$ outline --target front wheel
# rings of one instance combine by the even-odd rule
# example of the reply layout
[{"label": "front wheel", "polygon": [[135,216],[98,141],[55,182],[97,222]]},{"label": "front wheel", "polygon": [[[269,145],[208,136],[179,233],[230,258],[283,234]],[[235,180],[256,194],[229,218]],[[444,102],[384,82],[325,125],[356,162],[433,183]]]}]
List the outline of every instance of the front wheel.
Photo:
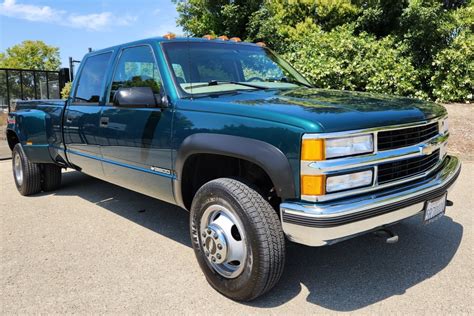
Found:
[{"label": "front wheel", "polygon": [[253,189],[247,185],[235,179],[221,178],[207,183],[200,188],[193,200],[190,219],[191,235],[194,250],[199,264],[211,286],[224,295],[232,299],[240,301],[249,301],[263,294],[269,290],[278,282],[283,270],[285,258],[285,248],[284,237],[280,222],[276,212],[266,200]]}]

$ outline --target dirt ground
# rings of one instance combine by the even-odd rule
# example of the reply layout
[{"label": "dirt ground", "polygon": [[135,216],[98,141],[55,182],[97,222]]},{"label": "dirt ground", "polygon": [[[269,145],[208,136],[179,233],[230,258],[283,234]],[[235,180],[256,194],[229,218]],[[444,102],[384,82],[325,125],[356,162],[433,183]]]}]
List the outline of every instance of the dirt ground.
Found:
[{"label": "dirt ground", "polygon": [[460,157],[464,161],[474,161],[474,104],[467,104],[453,103],[451,104],[444,104],[444,105],[448,111],[449,122],[450,138],[448,146],[449,152]]},{"label": "dirt ground", "polygon": [[5,140],[6,138],[6,133],[7,117],[7,113],[2,113],[4,112],[0,113],[0,140]]}]

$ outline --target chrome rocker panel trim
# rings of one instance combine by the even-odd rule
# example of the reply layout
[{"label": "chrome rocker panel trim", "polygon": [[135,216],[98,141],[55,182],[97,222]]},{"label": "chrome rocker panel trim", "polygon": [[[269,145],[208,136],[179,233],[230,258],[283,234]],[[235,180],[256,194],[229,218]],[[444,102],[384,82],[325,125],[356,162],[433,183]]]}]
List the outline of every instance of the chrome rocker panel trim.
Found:
[{"label": "chrome rocker panel trim", "polygon": [[446,156],[442,167],[434,174],[422,180],[376,192],[337,201],[322,203],[285,202],[280,205],[280,209],[283,229],[288,238],[292,241],[311,246],[321,246],[331,244],[380,227],[392,224],[417,214],[423,211],[425,201],[440,196],[448,190],[456,180],[461,170],[461,162],[455,156]]}]

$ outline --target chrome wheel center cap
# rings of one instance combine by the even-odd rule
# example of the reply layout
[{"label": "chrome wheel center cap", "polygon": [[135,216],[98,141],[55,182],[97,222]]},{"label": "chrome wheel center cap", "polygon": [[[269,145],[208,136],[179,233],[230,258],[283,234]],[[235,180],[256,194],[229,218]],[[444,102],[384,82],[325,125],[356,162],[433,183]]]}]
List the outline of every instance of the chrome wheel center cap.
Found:
[{"label": "chrome wheel center cap", "polygon": [[202,232],[203,249],[207,258],[210,262],[219,264],[224,262],[227,256],[227,242],[225,237],[222,231],[216,226],[211,224],[205,228]]}]

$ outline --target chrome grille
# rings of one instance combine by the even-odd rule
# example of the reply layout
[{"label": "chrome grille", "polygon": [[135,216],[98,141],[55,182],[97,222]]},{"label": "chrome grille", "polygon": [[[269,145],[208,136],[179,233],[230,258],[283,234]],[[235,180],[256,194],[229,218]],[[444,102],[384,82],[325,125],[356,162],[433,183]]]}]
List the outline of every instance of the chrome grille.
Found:
[{"label": "chrome grille", "polygon": [[434,122],[426,125],[414,127],[399,129],[383,131],[379,132],[377,138],[379,151],[400,148],[409,146],[417,144],[427,140],[435,136],[439,133],[439,129],[438,122]]},{"label": "chrome grille", "polygon": [[416,175],[427,171],[433,168],[439,160],[439,156],[440,152],[439,149],[429,155],[400,160],[392,162],[381,164],[378,167],[378,183],[381,184],[393,181],[402,180],[400,179],[411,177]]}]

